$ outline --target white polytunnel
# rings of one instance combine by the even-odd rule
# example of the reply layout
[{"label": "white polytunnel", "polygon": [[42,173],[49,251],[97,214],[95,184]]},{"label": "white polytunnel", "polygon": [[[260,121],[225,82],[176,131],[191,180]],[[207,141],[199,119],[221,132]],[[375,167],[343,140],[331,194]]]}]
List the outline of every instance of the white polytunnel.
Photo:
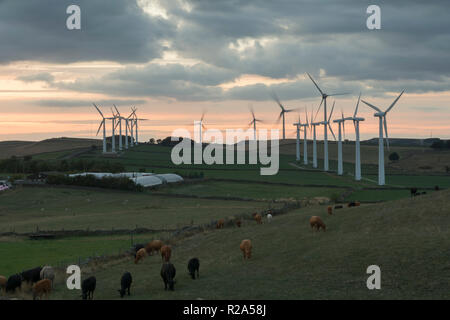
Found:
[{"label": "white polytunnel", "polygon": [[176,174],[173,174],[169,173],[167,174],[156,174],[157,177],[164,181],[164,183],[174,183],[183,181],[183,178],[180,176]]},{"label": "white polytunnel", "polygon": [[144,187],[150,187],[168,183],[175,183],[183,181],[182,177],[176,174],[169,173],[165,174],[144,173],[138,172],[134,172],[114,173],[116,174],[110,173],[86,172],[88,173],[71,174],[67,176],[71,177],[91,175],[95,176],[97,179],[101,179],[105,177],[127,177],[135,182],[135,183]]}]

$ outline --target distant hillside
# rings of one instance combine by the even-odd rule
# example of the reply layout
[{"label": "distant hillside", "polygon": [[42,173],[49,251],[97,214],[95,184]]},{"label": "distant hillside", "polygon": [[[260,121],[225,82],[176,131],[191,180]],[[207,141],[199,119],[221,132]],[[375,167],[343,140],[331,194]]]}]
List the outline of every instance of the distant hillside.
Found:
[{"label": "distant hillside", "polygon": [[[440,140],[439,138],[417,139],[409,138],[389,138],[389,144],[392,146],[400,146],[411,147],[416,146],[421,147],[419,146],[424,146],[428,147],[432,145],[433,142],[436,142]],[[361,141],[361,144],[374,145],[378,145],[379,139],[380,138],[372,138],[372,139]]]},{"label": "distant hillside", "polygon": [[100,146],[102,142],[101,140],[89,139],[69,138],[64,137],[60,138],[49,139],[37,142],[23,141],[6,141],[0,142],[0,160],[14,156],[22,157],[22,156],[39,154],[43,153],[88,148],[93,145]]}]

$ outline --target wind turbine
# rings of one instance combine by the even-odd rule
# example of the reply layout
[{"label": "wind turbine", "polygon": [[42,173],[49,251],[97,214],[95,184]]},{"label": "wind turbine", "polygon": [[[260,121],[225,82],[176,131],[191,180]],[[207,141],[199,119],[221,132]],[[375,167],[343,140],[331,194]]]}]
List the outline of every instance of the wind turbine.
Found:
[{"label": "wind turbine", "polygon": [[103,127],[103,151],[101,152],[105,153],[107,152],[106,137],[106,127],[105,123],[106,119],[103,114],[94,102],[93,104],[94,106],[97,110],[101,116],[102,118],[102,120],[99,127],[96,135],[98,135],[99,132],[102,127]]},{"label": "wind turbine", "polygon": [[118,121],[116,125],[116,127],[119,126],[119,151],[121,151],[123,150],[123,146],[122,141],[123,140],[122,133],[122,119],[124,119],[121,115],[115,104],[113,104],[114,107],[117,113],[115,114],[113,109],[112,111],[113,115]]},{"label": "wind turbine", "polygon": [[132,107],[132,112],[127,118],[127,122],[129,121],[131,122],[130,129],[130,137],[131,135],[130,146],[133,147],[134,145],[134,136],[133,129],[134,131],[134,126],[135,120],[134,122],[135,113],[137,109]]},{"label": "wind turbine", "polygon": [[345,120],[343,111],[341,109],[341,115],[342,115],[341,119],[337,119],[332,122],[338,123],[339,127],[338,138],[338,175],[343,175],[343,164],[342,145],[342,134],[341,125],[344,133],[344,138],[345,136]]},{"label": "wind turbine", "polygon": [[285,109],[285,108],[280,101],[278,97],[275,93],[276,92],[272,92],[272,97],[277,104],[278,104],[281,109],[281,110],[280,114],[277,120],[277,122],[278,124],[281,118],[283,119],[283,141],[285,138],[285,113],[288,113],[293,111],[296,109]]},{"label": "wind turbine", "polygon": [[376,111],[377,111],[374,116],[379,118],[379,154],[378,177],[378,185],[384,185],[385,183],[384,157],[384,146],[383,129],[383,125],[386,136],[386,141],[388,150],[389,152],[389,141],[387,129],[387,123],[386,116],[388,112],[392,109],[404,92],[404,89],[400,94],[389,107],[383,112],[377,107],[363,100],[361,101],[364,103]]},{"label": "wind turbine", "polygon": [[304,151],[303,155],[304,159],[304,164],[306,165],[308,164],[307,147],[307,132],[306,128],[308,127],[308,128],[310,127],[308,117],[307,109],[305,107],[306,117],[306,123],[299,125],[303,127],[304,135]]},{"label": "wind turbine", "polygon": [[331,128],[329,125],[327,126],[327,98],[331,96],[344,95],[348,93],[342,93],[328,94],[324,93],[313,79],[309,73],[307,73],[309,77],[316,87],[320,93],[322,98],[321,102],[317,111],[317,113],[318,113],[323,102],[324,106],[324,123],[323,121],[324,127],[324,171],[328,171],[329,169],[328,152],[328,134],[327,127]]},{"label": "wind turbine", "polygon": [[252,115],[252,120],[249,124],[248,126],[252,126],[253,124],[254,134],[254,138],[255,142],[257,140],[256,129],[256,122],[263,122],[262,120],[256,119],[253,107],[251,106],[249,106],[250,111]]},{"label": "wind turbine", "polygon": [[358,109],[361,95],[360,93],[358,100],[353,117],[348,117],[343,120],[352,120],[354,124],[355,130],[355,180],[360,182],[361,178],[361,170],[360,149],[360,143],[359,126],[359,122],[365,120],[364,118],[358,117],[357,116]]},{"label": "wind turbine", "polygon": [[206,111],[203,111],[201,117],[200,121],[196,121],[194,122],[194,126],[199,126],[199,144],[202,145],[203,143],[203,139],[202,134],[203,136],[202,129],[204,129],[206,130],[206,126],[203,123],[204,118],[206,114]]},{"label": "wind turbine", "polygon": [[145,121],[149,119],[138,118],[137,113],[136,115],[137,108],[134,108],[134,113],[133,111],[134,117],[133,121],[134,119],[135,131],[135,144],[138,145],[138,121]]}]

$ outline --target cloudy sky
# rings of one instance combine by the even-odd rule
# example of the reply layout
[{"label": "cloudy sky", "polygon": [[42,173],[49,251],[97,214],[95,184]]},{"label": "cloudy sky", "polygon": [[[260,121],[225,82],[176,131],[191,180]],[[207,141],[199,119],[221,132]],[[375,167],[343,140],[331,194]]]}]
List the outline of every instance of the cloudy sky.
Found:
[{"label": "cloudy sky", "polygon": [[[226,0],[221,1],[201,0],[31,0],[0,0],[0,140],[37,140],[54,137],[95,137],[100,117],[92,106],[95,101],[107,115],[111,114],[110,108],[114,102],[124,115],[129,115],[131,106],[136,106],[140,117],[150,119],[141,124],[141,139],[166,137],[176,128],[192,129],[192,124],[206,110],[205,122],[208,127],[220,129],[246,128],[251,119],[248,106],[252,104],[258,118],[265,121],[260,127],[275,128],[280,108],[271,99],[270,92],[274,90],[288,108],[299,108],[300,115],[304,120],[304,109],[316,110],[320,102],[318,91],[306,75],[308,71],[326,93],[345,92],[350,94],[337,97],[334,117],[343,112],[347,117],[353,112],[360,91],[364,100],[386,109],[403,88],[405,93],[388,116],[390,137],[450,137],[450,7],[447,0],[437,1],[401,0],[392,1],[334,0],[280,0],[276,1]],[[368,107],[361,105],[359,115],[367,119],[361,126],[362,139],[377,136],[377,121]],[[381,7],[381,30],[370,30],[366,27],[367,7],[373,3]],[[68,30],[66,9],[71,3],[81,7],[81,30]],[[296,111],[287,115],[288,137],[294,137],[293,123],[299,116]],[[354,139],[353,129],[351,123],[347,127],[347,138]]]}]

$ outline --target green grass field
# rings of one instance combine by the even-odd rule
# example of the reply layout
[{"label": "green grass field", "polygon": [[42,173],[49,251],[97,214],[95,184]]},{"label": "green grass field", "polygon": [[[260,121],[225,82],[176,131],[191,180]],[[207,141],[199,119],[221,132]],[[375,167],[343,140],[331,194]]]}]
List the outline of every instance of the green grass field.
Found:
[{"label": "green grass field", "polygon": [[[445,191],[413,199],[408,199],[339,210],[332,216],[326,215],[326,207],[320,206],[302,209],[280,216],[275,216],[271,224],[258,225],[249,222],[239,229],[235,227],[198,234],[177,242],[173,247],[172,261],[177,269],[175,292],[165,292],[159,274],[161,265],[160,256],[147,257],[142,264],[135,265],[130,257],[87,269],[84,277],[95,275],[97,279],[96,299],[119,299],[117,292],[121,274],[125,271],[130,271],[134,279],[131,299],[353,299],[450,299],[450,221],[448,217],[450,193]],[[366,267],[376,264],[381,268],[381,290],[368,290],[366,286]],[[187,261],[194,256],[200,259],[200,279],[191,281],[186,269]],[[327,225],[327,232],[311,232],[308,222],[310,215],[321,215]],[[79,292],[69,291],[58,283],[52,299],[79,299]],[[252,258],[248,261],[243,261],[239,246],[241,239],[251,239],[253,245]]]},{"label": "green grass field", "polygon": [[137,193],[107,190],[59,188],[35,188],[27,187],[5,192],[0,194],[0,232],[7,232],[14,231],[19,233],[32,232],[38,230],[78,230],[94,230],[98,229],[109,230],[113,228],[120,229],[133,229],[137,226],[150,229],[171,229],[192,224],[201,224],[233,215],[246,214],[259,210],[267,209],[269,204],[264,202],[212,200],[204,199],[167,197],[155,195],[150,192]]}]

